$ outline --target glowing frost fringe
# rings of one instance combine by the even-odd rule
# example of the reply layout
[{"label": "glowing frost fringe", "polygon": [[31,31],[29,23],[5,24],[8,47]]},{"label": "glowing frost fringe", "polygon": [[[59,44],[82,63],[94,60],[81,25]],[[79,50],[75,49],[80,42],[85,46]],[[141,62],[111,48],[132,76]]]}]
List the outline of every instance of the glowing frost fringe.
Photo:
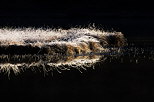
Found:
[{"label": "glowing frost fringe", "polygon": [[[121,47],[126,45],[126,41],[122,33],[120,32],[106,32],[99,30],[95,29],[81,28],[74,28],[66,30],[60,29],[34,29],[30,28],[20,29],[10,29],[2,28],[4,29],[0,29],[0,57],[2,61],[1,62],[5,59],[4,63],[0,63],[0,70],[3,71],[5,70],[8,71],[11,69],[16,73],[20,72],[20,71],[19,67],[24,66],[30,67],[32,66],[41,65],[45,65],[40,63],[36,62],[30,64],[24,63],[26,62],[18,63],[14,63],[10,62],[11,56],[18,56],[21,58],[20,56],[26,56],[27,54],[38,55],[42,55],[46,54],[49,56],[56,56],[56,55],[68,56],[68,58],[63,60],[65,60],[66,61],[54,62],[56,63],[51,62],[41,61],[46,65],[54,67],[65,66],[65,65],[72,66],[81,67],[85,65],[92,64],[96,62],[101,58],[99,57],[94,58],[86,57],[75,57],[77,56],[86,54],[97,53],[109,52],[109,47]],[[62,59],[57,56],[56,59],[60,60]],[[69,56],[73,56],[70,61]]]}]

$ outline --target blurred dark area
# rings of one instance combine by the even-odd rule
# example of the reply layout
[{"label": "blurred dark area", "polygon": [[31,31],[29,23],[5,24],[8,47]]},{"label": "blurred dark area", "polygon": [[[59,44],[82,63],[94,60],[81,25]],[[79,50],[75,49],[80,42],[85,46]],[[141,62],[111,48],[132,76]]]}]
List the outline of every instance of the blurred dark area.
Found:
[{"label": "blurred dark area", "polygon": [[[23,72],[18,74],[19,75],[14,75],[12,71],[10,75],[7,75],[7,73],[0,73],[0,83],[1,81],[0,88],[1,92],[0,97],[6,101],[15,101],[19,100],[30,101],[52,101],[56,102],[63,101],[71,101],[75,102],[82,101],[93,101],[98,102],[102,101],[113,102],[124,102],[122,101],[129,102],[132,100],[137,101],[144,101],[151,100],[154,95],[154,82],[153,84],[154,77],[153,73],[154,73],[153,67],[154,65],[153,61],[147,60],[143,60],[138,63],[120,63],[120,61],[113,61],[111,65],[109,58],[107,61],[98,63],[95,66],[95,70],[91,67],[86,70],[80,70],[84,73],[80,73],[79,70],[73,68],[69,71],[60,71],[63,73],[58,73],[56,70],[52,72],[48,72],[45,76],[43,72],[36,69],[28,69]],[[131,60],[126,58],[123,60]]]},{"label": "blurred dark area", "polygon": [[139,37],[152,36],[154,22],[153,3],[149,1],[144,1],[124,0],[126,1],[118,0],[101,0],[103,1],[96,0],[92,1],[86,0],[78,1],[66,0],[62,1],[58,0],[51,1],[47,0],[38,1],[34,0],[35,1],[27,0],[20,0],[22,1],[16,0],[11,1],[5,0],[7,1],[1,1],[0,4],[0,26],[3,27],[50,27],[57,28],[55,27],[63,28],[67,29],[68,28],[79,26],[84,27],[94,23],[96,27],[106,30],[114,30],[123,32],[126,36],[130,37],[135,36]]}]

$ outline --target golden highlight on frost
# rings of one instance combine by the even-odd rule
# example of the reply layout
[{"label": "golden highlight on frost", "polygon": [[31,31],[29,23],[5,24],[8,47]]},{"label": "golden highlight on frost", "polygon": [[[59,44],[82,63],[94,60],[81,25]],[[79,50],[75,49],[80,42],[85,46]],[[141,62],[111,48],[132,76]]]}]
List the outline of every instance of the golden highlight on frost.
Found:
[{"label": "golden highlight on frost", "polygon": [[100,60],[100,56],[96,55],[93,54],[99,53],[110,52],[110,48],[121,47],[125,46],[126,45],[126,41],[122,33],[120,32],[107,32],[95,29],[81,28],[74,28],[66,30],[60,29],[34,29],[30,28],[18,29],[10,29],[2,28],[4,29],[0,29],[0,70],[2,71],[6,70],[7,71],[11,69],[15,71],[16,72],[20,72],[20,68],[23,66],[29,67],[36,66],[40,66],[40,64],[44,68],[47,66],[53,67],[50,69],[54,69],[54,67],[64,66],[66,65],[71,66],[75,66],[79,67],[86,65],[90,65]]}]

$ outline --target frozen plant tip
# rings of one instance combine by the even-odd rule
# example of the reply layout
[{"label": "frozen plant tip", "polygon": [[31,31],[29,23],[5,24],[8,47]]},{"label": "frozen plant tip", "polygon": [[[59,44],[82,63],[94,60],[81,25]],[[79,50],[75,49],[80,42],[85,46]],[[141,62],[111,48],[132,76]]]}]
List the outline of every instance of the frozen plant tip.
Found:
[{"label": "frozen plant tip", "polygon": [[[78,57],[81,56],[87,56],[87,54],[91,56],[92,53],[99,53],[110,52],[110,48],[122,47],[126,45],[126,40],[121,32],[107,32],[95,29],[81,28],[74,28],[66,30],[62,29],[38,29],[26,28],[14,29],[2,28],[4,29],[0,29],[0,60],[1,58],[0,70],[7,70],[12,68],[15,72],[19,72],[19,66],[25,65],[29,67],[31,66],[38,65],[44,65],[58,67],[62,65],[77,66],[77,67],[82,66],[88,63],[93,63],[98,61],[100,57],[95,58],[93,57]],[[38,61],[42,60],[40,61],[44,63],[43,64]],[[47,57],[41,57],[43,56],[49,56]],[[59,56],[64,56],[66,57],[61,57]],[[32,60],[35,58],[35,61]]]}]

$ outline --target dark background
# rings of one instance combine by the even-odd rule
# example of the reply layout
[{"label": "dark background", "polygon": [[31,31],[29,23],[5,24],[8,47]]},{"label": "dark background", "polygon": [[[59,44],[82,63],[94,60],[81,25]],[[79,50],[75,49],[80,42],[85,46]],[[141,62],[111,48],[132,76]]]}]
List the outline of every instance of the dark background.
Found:
[{"label": "dark background", "polygon": [[[113,102],[114,101],[120,101],[124,102],[133,100],[134,97],[137,102],[137,100],[150,99],[154,96],[153,89],[154,91],[153,84],[154,75],[153,66],[153,62],[149,62],[148,60],[144,60],[143,62],[138,64],[132,63],[133,64],[127,63],[105,63],[107,64],[102,63],[95,66],[96,67],[95,71],[90,68],[82,74],[77,70],[65,71],[61,74],[54,72],[54,76],[50,73],[45,78],[43,73],[37,72],[36,73],[28,70],[18,75],[13,75],[13,74],[9,77],[4,72],[0,76],[0,91],[1,93],[0,98],[7,100],[19,100],[21,101],[26,100],[37,101],[41,100],[56,101],[60,100],[63,101],[91,101],[95,102],[100,100],[103,101]],[[69,28],[78,26],[85,27],[94,23],[97,28],[106,29],[104,30],[114,31],[114,30],[123,32],[128,39],[128,41],[131,39],[153,40],[154,18],[153,3],[148,1],[124,0],[104,0],[100,1],[96,0],[92,1],[87,0],[79,1],[68,0],[68,1],[53,0],[49,1],[44,0],[40,1],[24,0],[16,0],[10,1],[6,0],[4,1],[0,1],[0,27],[10,27],[14,28],[19,27],[33,27],[37,28],[42,27],[49,28],[47,27],[69,29]]]},{"label": "dark background", "polygon": [[0,26],[3,27],[7,26],[12,27],[50,27],[57,28],[55,27],[66,28],[64,29],[78,26],[85,27],[89,25],[94,23],[97,27],[106,30],[112,31],[114,30],[123,32],[126,36],[130,36],[145,37],[153,36],[152,32],[153,32],[154,17],[153,8],[152,2],[148,1],[121,0],[92,0],[94,1],[86,0],[79,1],[69,0],[44,0],[40,1],[34,0],[12,0],[14,1],[4,0],[6,1],[1,1],[0,6]]}]

